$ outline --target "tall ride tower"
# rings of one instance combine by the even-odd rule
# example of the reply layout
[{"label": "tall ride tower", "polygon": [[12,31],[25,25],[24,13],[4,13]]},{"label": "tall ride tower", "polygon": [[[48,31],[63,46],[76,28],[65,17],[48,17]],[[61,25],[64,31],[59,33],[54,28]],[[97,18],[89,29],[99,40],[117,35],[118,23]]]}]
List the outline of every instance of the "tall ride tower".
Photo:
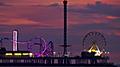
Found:
[{"label": "tall ride tower", "polygon": [[13,51],[17,51],[18,49],[17,38],[18,40],[18,30],[14,29],[16,30],[13,30]]},{"label": "tall ride tower", "polygon": [[62,54],[66,55],[67,53],[67,2],[68,4],[67,0],[65,0],[63,1],[64,7],[64,53]]}]

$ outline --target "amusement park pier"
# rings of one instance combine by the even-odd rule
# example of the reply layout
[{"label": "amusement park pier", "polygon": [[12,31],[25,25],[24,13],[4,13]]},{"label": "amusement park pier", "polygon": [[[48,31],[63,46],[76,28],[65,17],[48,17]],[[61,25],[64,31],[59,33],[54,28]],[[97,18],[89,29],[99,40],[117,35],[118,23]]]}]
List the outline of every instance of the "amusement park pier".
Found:
[{"label": "amusement park pier", "polygon": [[[68,45],[67,40],[67,31],[68,27],[67,16],[67,7],[68,1],[66,0],[63,1],[64,7],[64,29],[63,34],[64,32],[64,43],[63,45],[59,45],[63,47],[63,51],[62,55],[56,55],[56,52],[54,50],[54,43],[52,41],[46,42],[46,40],[45,39],[40,37],[36,37],[27,41],[23,42],[19,42],[18,40],[19,36],[18,34],[20,31],[16,29],[12,31],[13,33],[13,37],[12,39],[8,38],[2,38],[0,42],[1,42],[0,51],[0,65],[3,66],[25,66],[58,66],[65,66],[88,67],[98,67],[96,66],[103,67],[117,67],[114,64],[109,62],[109,55],[108,57],[109,52],[106,51],[106,45],[107,47],[106,40],[106,39],[102,33],[94,31],[90,32],[89,32],[85,35],[83,35],[84,37],[82,41],[83,50],[79,56],[70,56],[69,51],[67,50],[70,45]],[[3,47],[2,39],[3,40],[8,40],[12,42],[12,51],[7,51],[5,47]],[[27,44],[28,51],[21,51],[18,46],[19,43],[23,44]],[[39,47],[39,51],[37,52],[32,52],[33,46],[37,46]],[[37,41],[39,42],[36,42]]]}]

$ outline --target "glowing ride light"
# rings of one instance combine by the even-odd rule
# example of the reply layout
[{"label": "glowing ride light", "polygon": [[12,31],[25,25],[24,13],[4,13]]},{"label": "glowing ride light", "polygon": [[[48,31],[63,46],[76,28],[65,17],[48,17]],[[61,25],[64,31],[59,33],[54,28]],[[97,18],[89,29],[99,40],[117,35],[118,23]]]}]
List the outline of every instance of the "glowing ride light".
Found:
[{"label": "glowing ride light", "polygon": [[89,53],[94,52],[95,52],[95,56],[100,56],[102,53],[99,49],[97,45],[95,44],[97,43],[93,43],[93,45],[91,47],[88,51]]},{"label": "glowing ride light", "polygon": [[7,56],[14,55],[12,53],[8,53],[4,54]]},{"label": "glowing ride light", "polygon": [[29,55],[29,53],[24,53],[21,55]]},{"label": "glowing ride light", "polygon": [[32,57],[33,57],[33,53],[29,53],[29,56]]},{"label": "glowing ride light", "polygon": [[19,53],[14,53],[15,56],[21,56],[23,54]]}]

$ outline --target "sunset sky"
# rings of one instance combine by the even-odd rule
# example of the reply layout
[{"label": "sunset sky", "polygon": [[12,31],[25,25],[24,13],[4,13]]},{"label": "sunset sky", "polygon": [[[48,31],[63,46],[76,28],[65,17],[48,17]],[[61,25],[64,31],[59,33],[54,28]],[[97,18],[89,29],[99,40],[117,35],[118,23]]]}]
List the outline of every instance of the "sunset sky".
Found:
[{"label": "sunset sky", "polygon": [[[56,48],[55,51],[62,51],[62,48],[61,48],[56,45],[62,45],[63,43],[63,7],[62,0],[0,0],[0,33],[1,37],[8,37],[12,39],[12,30],[15,29],[19,29],[19,41],[26,41],[37,36],[45,38],[48,41],[52,40],[53,41]],[[68,43],[73,46],[69,49],[72,53],[76,53],[73,55],[79,55],[82,50],[82,40],[85,35],[86,34],[91,31],[97,31],[102,33],[105,37],[107,41],[107,50],[110,51],[110,56],[112,61],[113,60],[115,62],[120,63],[120,55],[119,51],[120,45],[120,0],[69,0],[68,13],[68,29],[69,27],[68,34]],[[6,45],[7,50],[12,50],[11,47],[12,47],[12,43],[10,44],[6,43],[9,41],[4,41],[5,47]],[[20,44],[19,45],[21,50],[27,50],[26,45]],[[100,1],[102,3],[97,4],[96,5],[96,1]]]},{"label": "sunset sky", "polygon": [[[42,4],[47,5],[51,3],[58,3],[62,4],[61,1],[63,0],[1,0],[2,3],[13,5],[35,5],[40,4],[44,5]],[[69,4],[80,4],[78,5],[82,4],[86,4],[90,3],[91,4],[96,4],[94,3],[98,0],[69,0]],[[119,2],[119,0],[99,0],[97,1],[102,1],[103,3],[110,4],[119,5],[120,0]]]}]

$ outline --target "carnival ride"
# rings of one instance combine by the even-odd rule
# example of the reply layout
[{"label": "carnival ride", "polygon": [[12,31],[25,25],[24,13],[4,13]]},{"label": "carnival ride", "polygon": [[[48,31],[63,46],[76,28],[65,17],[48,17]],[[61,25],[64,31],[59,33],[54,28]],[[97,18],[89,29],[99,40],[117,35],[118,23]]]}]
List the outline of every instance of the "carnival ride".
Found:
[{"label": "carnival ride", "polygon": [[[34,57],[47,57],[45,56],[52,57],[53,55],[53,50],[54,48],[53,43],[54,42],[50,41],[47,43],[44,38],[37,38],[39,37],[31,39],[28,41],[19,41],[17,42],[18,46],[21,45],[26,45],[27,43],[27,50],[31,52],[32,53]],[[13,40],[9,38],[3,37],[2,39],[1,37],[0,43],[0,47],[3,48],[3,40],[7,40],[11,42],[13,42]],[[17,48],[19,49],[19,47]],[[21,50],[17,50],[19,51]],[[14,49],[14,48],[13,47],[13,49]]]},{"label": "carnival ride", "polygon": [[[52,57],[53,55],[53,43],[54,42],[50,41],[47,43],[44,38],[34,38],[28,41],[28,46],[27,44],[28,51],[31,51],[34,55],[36,57],[42,57],[47,56]],[[38,51],[34,52],[33,53],[33,49],[37,49],[35,48],[39,48]],[[37,47],[34,47],[35,46]]]},{"label": "carnival ride", "polygon": [[83,47],[84,51],[86,51],[90,53],[93,52],[95,52],[95,56],[100,56],[104,53],[107,53],[105,52],[106,46],[106,39],[105,38],[101,33],[97,32],[90,32],[88,33],[87,33],[83,39]]}]

